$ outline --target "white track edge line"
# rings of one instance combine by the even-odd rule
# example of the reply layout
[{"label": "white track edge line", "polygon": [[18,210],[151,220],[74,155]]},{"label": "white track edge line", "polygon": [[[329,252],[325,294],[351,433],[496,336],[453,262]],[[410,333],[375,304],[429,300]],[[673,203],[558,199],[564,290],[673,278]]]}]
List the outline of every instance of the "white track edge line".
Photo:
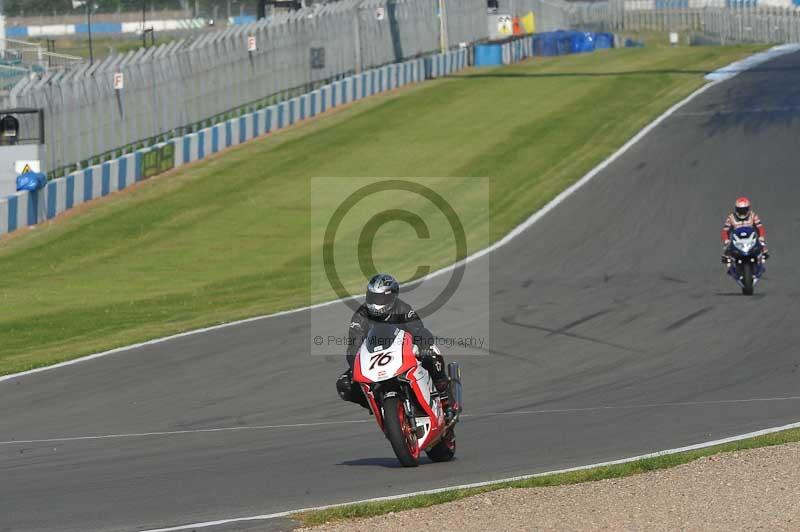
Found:
[{"label": "white track edge line", "polygon": [[[525,231],[587,183],[627,151],[646,135],[679,109],[704,92],[724,80],[708,82],[671,107],[637,133],[623,145],[585,175],[562,192],[497,242],[455,263],[433,272],[422,278],[412,281],[416,283],[423,282],[434,277],[450,271],[459,266],[478,259],[505,245]],[[32,374],[69,366],[126,351],[157,344],[185,337],[270,318],[274,318],[324,307],[340,302],[342,298],[312,305],[215,325],[129,345],[85,356],[51,365],[2,376],[0,376],[0,383]]]},{"label": "white track edge line", "polygon": [[748,433],[661,451],[615,460],[527,475],[523,475],[488,481],[479,482],[387,496],[328,505],[253,516],[225,519],[156,529],[142,530],[137,532],[175,532],[192,529],[219,526],[239,522],[268,520],[285,517],[302,512],[317,511],[357,504],[388,501],[422,495],[429,495],[454,490],[475,488],[505,483],[602,467],[622,464],[716,446],[792,429],[800,428],[800,421],[790,424],[760,430]]},{"label": "white track edge line", "polygon": [[[109,440],[115,439],[204,434],[214,433],[260,431],[275,429],[309,428],[314,427],[371,423],[372,418],[356,420],[322,421],[288,424],[218,427],[214,428],[143,432],[56,437],[37,439],[4,440],[0,442],[0,447],[5,446],[50,443],[68,443],[82,441]],[[658,403],[623,405],[606,405],[591,407],[582,407],[555,409],[525,410],[502,412],[479,412],[472,414],[462,414],[461,418],[480,419],[490,417],[499,417],[529,415],[541,415],[583,413],[616,410],[627,410],[684,407],[689,406],[714,406],[734,404],[800,400],[800,396],[777,397],[700,401],[689,401],[666,403]]]}]

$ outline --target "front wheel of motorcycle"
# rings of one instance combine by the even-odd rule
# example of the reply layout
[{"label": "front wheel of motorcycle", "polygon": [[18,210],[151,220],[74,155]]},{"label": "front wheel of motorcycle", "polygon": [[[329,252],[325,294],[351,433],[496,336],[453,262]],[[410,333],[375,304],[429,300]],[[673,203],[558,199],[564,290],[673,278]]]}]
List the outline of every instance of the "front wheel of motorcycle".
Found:
[{"label": "front wheel of motorcycle", "polygon": [[753,266],[750,262],[745,262],[742,266],[742,283],[743,281],[742,293],[745,295],[753,295]]},{"label": "front wheel of motorcycle", "polygon": [[416,467],[419,463],[419,449],[416,434],[406,414],[402,400],[395,396],[385,398],[383,402],[384,418],[384,422],[387,436],[398,459],[404,467]]}]

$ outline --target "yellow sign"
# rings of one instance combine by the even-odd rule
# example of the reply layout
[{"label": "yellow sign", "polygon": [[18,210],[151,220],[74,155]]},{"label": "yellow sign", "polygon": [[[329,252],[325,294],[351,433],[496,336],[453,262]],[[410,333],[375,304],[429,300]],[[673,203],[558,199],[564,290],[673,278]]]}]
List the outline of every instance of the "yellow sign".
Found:
[{"label": "yellow sign", "polygon": [[23,173],[23,174],[31,171],[30,165],[26,163],[24,167],[23,168],[21,173]]},{"label": "yellow sign", "polygon": [[525,33],[530,34],[535,32],[535,17],[533,13],[534,12],[530,12],[520,19],[522,25]]}]

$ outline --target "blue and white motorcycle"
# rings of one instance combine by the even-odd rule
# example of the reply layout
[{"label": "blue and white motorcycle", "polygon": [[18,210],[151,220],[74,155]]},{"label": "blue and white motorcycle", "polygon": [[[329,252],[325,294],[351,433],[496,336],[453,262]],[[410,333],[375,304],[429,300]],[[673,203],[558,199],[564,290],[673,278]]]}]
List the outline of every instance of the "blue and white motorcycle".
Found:
[{"label": "blue and white motorcycle", "polygon": [[727,251],[727,272],[740,286],[744,295],[752,295],[754,288],[765,272],[765,262],[766,258],[756,228],[747,225],[730,230],[730,244]]}]

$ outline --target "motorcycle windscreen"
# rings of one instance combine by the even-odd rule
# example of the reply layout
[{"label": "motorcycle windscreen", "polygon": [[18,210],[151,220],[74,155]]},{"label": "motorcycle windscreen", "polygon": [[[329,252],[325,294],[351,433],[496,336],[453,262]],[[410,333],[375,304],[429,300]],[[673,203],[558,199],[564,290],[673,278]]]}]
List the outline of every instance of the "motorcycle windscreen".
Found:
[{"label": "motorcycle windscreen", "polygon": [[374,323],[369,331],[364,343],[370,353],[387,349],[394,344],[398,334],[400,333],[400,329],[393,324],[381,323]]},{"label": "motorcycle windscreen", "polygon": [[735,229],[731,235],[731,244],[734,250],[741,254],[748,255],[759,251],[760,247],[758,239],[758,235],[754,227],[748,226],[744,226]]}]

